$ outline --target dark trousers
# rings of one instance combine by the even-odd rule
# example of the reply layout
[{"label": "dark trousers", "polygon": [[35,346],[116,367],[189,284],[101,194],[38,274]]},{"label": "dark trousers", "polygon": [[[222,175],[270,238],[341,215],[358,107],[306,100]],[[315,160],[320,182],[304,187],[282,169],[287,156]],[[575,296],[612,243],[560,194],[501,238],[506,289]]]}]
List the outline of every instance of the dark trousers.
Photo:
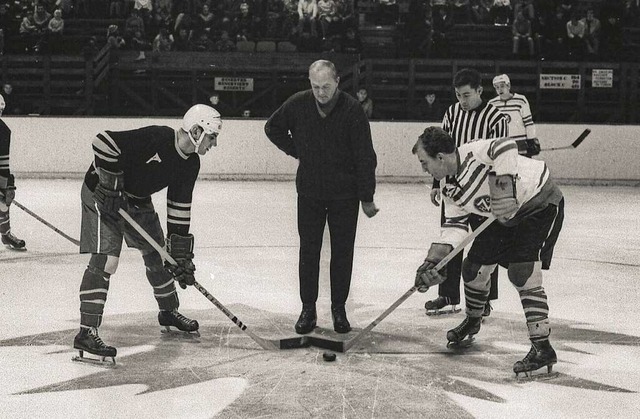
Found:
[{"label": "dark trousers", "polygon": [[311,306],[315,304],[318,297],[319,279],[319,266],[325,223],[329,226],[331,250],[330,271],[331,299],[332,307],[344,305],[349,293],[352,271],[354,248],[359,207],[358,199],[330,200],[320,200],[298,195],[298,231],[300,239],[299,268],[300,295],[303,306]]},{"label": "dark trousers", "polygon": [[[463,259],[463,253],[461,250],[447,265],[447,277],[445,281],[439,285],[438,295],[448,297],[454,300],[460,300],[460,284]],[[491,283],[489,296],[489,300],[496,300],[498,297],[498,269],[496,268],[491,275]],[[469,224],[472,229],[478,228],[485,218],[474,214],[469,215]],[[441,223],[444,223],[444,203],[441,206]]]}]

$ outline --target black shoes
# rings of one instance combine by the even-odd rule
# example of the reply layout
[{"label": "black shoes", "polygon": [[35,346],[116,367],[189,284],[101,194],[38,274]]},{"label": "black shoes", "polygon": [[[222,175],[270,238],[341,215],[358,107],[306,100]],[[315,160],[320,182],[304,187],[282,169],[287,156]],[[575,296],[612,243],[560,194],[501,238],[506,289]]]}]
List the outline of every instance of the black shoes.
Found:
[{"label": "black shoes", "polygon": [[316,327],[317,319],[316,311],[315,307],[311,308],[312,307],[303,307],[302,311],[297,322],[296,321],[295,327],[296,333],[301,334],[305,334],[309,333]]},{"label": "black shoes", "polygon": [[[311,306],[307,307],[303,306],[301,313],[295,325],[295,331],[299,334],[306,334],[311,332],[317,326],[317,315],[315,306]],[[347,317],[344,305],[333,307],[331,311],[333,320],[334,330],[338,333],[347,333],[351,331],[351,327]]]},{"label": "black shoes", "polygon": [[351,331],[351,327],[346,315],[345,306],[341,305],[342,306],[332,307],[332,315],[334,327],[334,331],[338,333],[347,333]]}]

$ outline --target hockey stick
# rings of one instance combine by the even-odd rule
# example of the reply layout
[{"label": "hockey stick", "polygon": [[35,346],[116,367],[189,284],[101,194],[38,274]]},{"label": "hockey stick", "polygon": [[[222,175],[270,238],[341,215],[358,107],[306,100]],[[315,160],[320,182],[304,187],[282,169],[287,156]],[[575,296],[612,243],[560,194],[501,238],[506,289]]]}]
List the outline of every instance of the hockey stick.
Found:
[{"label": "hockey stick", "polygon": [[19,208],[39,221],[59,234],[73,243],[77,246],[80,246],[80,241],[71,237],[60,230],[36,214],[24,206],[14,199],[12,202]]},{"label": "hockey stick", "polygon": [[592,131],[588,128],[587,127],[573,143],[567,146],[549,148],[545,149],[540,150],[542,151],[551,151],[569,149],[574,149],[578,147],[591,132]]},{"label": "hockey stick", "polygon": [[[406,300],[419,288],[414,286],[406,292],[387,309],[354,337],[347,341],[340,342],[342,347],[337,349],[329,348],[340,352],[345,352],[355,345],[363,336],[369,332],[378,324]],[[445,265],[459,253],[492,223],[496,218],[491,214],[479,227],[469,234],[443,259],[432,269],[438,270],[442,269]],[[338,348],[340,345],[336,345]]]},{"label": "hockey stick", "polygon": [[[201,285],[196,280],[193,285],[200,292],[229,318],[235,324],[262,348],[268,350],[286,349],[308,347],[309,345],[308,339],[304,337],[276,340],[268,340],[260,337],[248,330],[246,326],[221,303]],[[162,258],[173,265],[177,265],[175,259],[161,246],[127,213],[123,209],[119,209],[118,213],[160,254]]]}]

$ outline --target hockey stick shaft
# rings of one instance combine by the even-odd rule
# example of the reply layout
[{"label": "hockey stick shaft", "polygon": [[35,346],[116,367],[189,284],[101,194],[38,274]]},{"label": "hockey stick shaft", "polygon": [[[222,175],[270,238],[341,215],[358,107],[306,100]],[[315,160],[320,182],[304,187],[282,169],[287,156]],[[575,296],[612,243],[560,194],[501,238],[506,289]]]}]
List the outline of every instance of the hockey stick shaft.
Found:
[{"label": "hockey stick shaft", "polygon": [[[196,281],[193,286],[200,292],[219,309],[236,325],[259,345],[264,349],[271,350],[279,349],[274,342],[271,342],[257,336],[248,330],[247,327],[222,304],[201,285]],[[160,254],[163,259],[174,265],[178,265],[175,259],[161,246],[123,209],[119,209],[118,213]]]},{"label": "hockey stick shaft", "polygon": [[80,241],[71,237],[60,230],[48,222],[20,203],[14,199],[12,202],[19,208],[28,214],[60,235],[73,243],[77,246],[80,246]]},{"label": "hockey stick shaft", "polygon": [[[369,332],[378,324],[390,314],[414,293],[417,291],[418,287],[414,286],[406,292],[379,316],[349,341],[344,342],[343,353],[348,350],[367,333]],[[448,263],[490,225],[496,218],[491,214],[479,227],[470,233],[449,253],[432,269],[438,271],[444,267]]]},{"label": "hockey stick shaft", "polygon": [[557,147],[550,148],[541,150],[542,151],[551,151],[569,149],[574,149],[578,147],[591,132],[592,131],[588,128],[582,132],[574,142],[567,146]]}]

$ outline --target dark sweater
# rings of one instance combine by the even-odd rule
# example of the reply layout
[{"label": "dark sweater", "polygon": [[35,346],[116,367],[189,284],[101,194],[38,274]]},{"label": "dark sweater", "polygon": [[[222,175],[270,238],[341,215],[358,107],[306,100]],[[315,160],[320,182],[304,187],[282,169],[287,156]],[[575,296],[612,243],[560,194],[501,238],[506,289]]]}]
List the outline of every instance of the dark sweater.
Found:
[{"label": "dark sweater", "polygon": [[270,141],[287,154],[299,160],[296,182],[298,194],[317,199],[341,199],[356,198],[364,202],[372,202],[375,191],[375,171],[377,160],[372,142],[369,122],[358,101],[351,96],[338,90],[335,107],[325,117],[321,116],[312,90],[295,93],[270,117],[265,126],[265,132]]}]

